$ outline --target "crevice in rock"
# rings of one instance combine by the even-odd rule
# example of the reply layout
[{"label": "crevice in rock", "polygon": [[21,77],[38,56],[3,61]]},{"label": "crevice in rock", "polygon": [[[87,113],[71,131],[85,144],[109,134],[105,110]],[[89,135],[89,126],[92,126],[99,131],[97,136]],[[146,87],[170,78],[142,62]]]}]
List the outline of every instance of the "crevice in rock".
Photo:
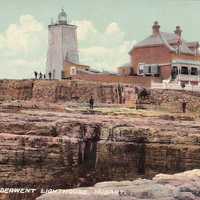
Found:
[{"label": "crevice in rock", "polygon": [[137,166],[137,170],[138,174],[144,175],[145,173],[145,163],[146,151],[145,142],[145,138],[143,137],[141,137],[137,139],[138,149],[138,155]]}]

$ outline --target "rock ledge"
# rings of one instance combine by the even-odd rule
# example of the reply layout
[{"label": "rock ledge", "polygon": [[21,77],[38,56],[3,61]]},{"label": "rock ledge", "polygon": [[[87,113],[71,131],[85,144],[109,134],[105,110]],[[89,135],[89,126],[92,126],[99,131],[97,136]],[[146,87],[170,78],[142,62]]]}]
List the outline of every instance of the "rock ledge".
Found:
[{"label": "rock ledge", "polygon": [[39,200],[102,200],[100,199],[107,200],[154,200],[200,200],[200,170],[196,170],[188,171],[182,173],[171,175],[160,174],[155,176],[152,180],[140,179],[133,181],[111,182],[107,182],[97,183],[94,187],[82,188],[67,190],[56,191],[51,193],[45,194],[36,199]]}]

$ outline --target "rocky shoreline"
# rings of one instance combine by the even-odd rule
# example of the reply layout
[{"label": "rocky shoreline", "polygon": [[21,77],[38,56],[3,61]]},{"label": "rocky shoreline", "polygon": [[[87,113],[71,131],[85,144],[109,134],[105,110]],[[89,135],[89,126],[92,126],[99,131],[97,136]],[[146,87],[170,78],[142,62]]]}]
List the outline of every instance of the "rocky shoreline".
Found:
[{"label": "rocky shoreline", "polygon": [[[117,181],[128,180],[132,181],[138,178],[151,178],[160,173],[170,173],[170,174],[193,169],[200,167],[200,148],[199,144],[200,140],[200,127],[199,118],[190,114],[171,114],[166,112],[143,110],[138,111],[134,109],[115,107],[107,107],[97,108],[93,111],[88,110],[88,108],[83,106],[69,106],[69,104],[46,104],[30,101],[12,101],[2,103],[0,114],[0,132],[1,150],[0,165],[1,169],[0,174],[0,183],[1,187],[19,187],[63,189],[86,186],[91,186],[98,182],[107,181]],[[29,197],[25,199],[35,199]],[[18,198],[10,198],[14,200]]]},{"label": "rocky shoreline", "polygon": [[108,182],[97,183],[94,187],[83,188],[79,188],[70,190],[63,190],[51,192],[41,196],[37,200],[91,200],[153,200],[200,200],[200,170],[193,170],[177,174],[171,175],[159,174],[155,176],[152,180],[140,179],[134,181]]}]

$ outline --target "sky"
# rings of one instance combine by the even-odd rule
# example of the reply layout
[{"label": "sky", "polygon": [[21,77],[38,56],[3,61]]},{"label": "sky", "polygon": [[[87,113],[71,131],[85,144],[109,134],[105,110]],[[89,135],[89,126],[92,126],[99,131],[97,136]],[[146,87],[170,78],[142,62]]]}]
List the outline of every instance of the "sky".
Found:
[{"label": "sky", "polygon": [[68,15],[69,22],[77,25],[78,42],[79,46],[80,63],[92,66],[94,68],[101,70],[115,71],[117,67],[130,61],[128,51],[132,48],[134,44],[142,40],[151,34],[151,28],[154,21],[158,20],[161,26],[161,31],[173,32],[176,26],[180,25],[183,31],[183,36],[185,40],[200,41],[200,0],[41,0],[36,0],[32,1],[28,0],[0,0],[0,11],[1,15],[0,22],[0,78],[16,79],[29,78],[33,77],[33,71],[45,72],[46,59],[48,43],[48,31],[47,27],[53,17],[55,22],[58,14],[63,7]]}]

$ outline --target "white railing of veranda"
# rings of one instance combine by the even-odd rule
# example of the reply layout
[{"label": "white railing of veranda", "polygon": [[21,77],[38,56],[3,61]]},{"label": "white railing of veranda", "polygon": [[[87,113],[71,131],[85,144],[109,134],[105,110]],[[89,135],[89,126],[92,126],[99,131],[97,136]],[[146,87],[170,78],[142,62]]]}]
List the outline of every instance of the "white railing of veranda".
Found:
[{"label": "white railing of veranda", "polygon": [[166,82],[158,83],[152,82],[151,85],[151,89],[161,89],[176,90],[180,90],[191,91],[195,91],[200,92],[200,85],[185,85],[185,89],[184,87],[183,89],[179,83],[171,82]]}]

